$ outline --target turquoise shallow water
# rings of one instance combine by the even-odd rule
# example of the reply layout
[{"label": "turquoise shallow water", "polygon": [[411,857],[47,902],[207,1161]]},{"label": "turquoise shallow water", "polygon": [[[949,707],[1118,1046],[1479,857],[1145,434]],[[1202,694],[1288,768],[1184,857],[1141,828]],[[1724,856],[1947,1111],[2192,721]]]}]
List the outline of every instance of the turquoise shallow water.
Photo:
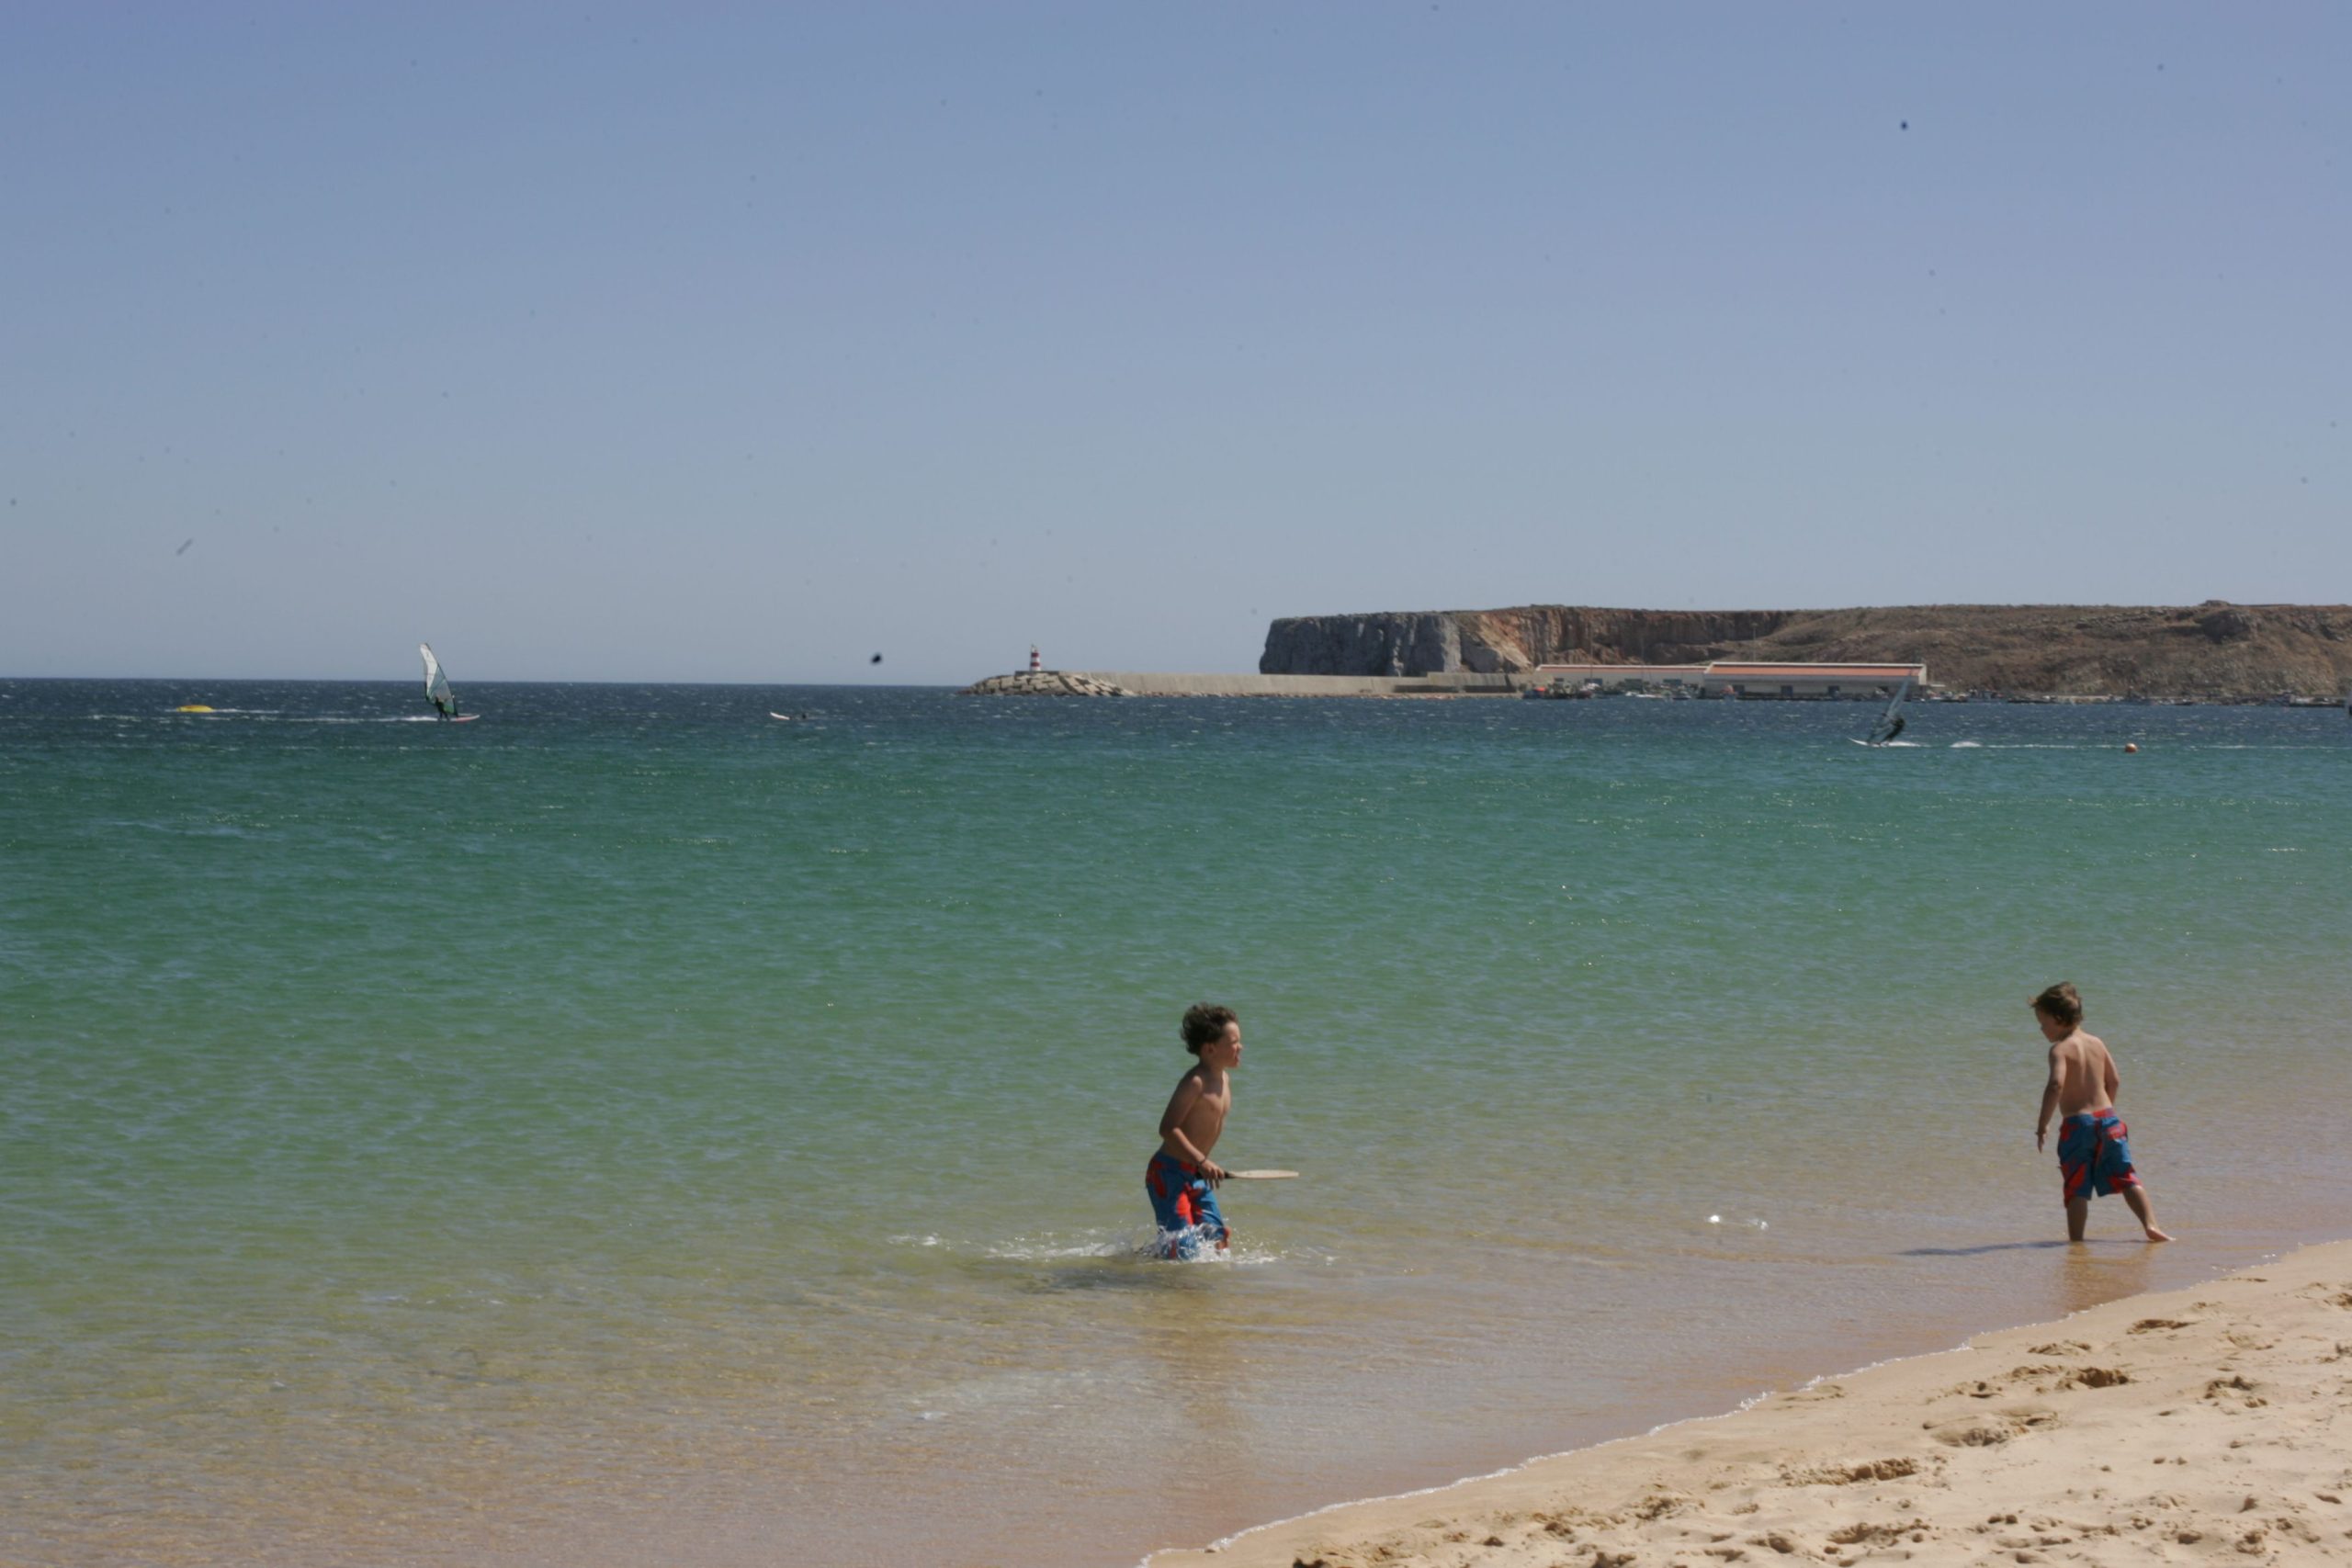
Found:
[{"label": "turquoise shallow water", "polygon": [[[2342,1228],[2352,803],[2352,725],[2327,710],[1923,706],[1902,750],[1849,747],[1861,709],[1803,705],[964,700],[931,690],[471,686],[474,726],[418,724],[407,686],[0,682],[0,1558],[51,1562],[1115,1562],[1342,1497],[1422,1484],[1725,1404],[1762,1387],[2192,1277]],[[2086,1250],[2059,1248],[2054,1170],[2030,1146],[2041,1051],[2023,998],[2055,977],[2080,983],[2126,1074],[2121,1104],[2175,1247],[2149,1253],[2104,1203]],[[1226,1197],[1241,1240],[1234,1266],[1148,1264],[1139,1172],[1182,1055],[1176,1016],[1203,997],[1240,1009],[1249,1047],[1223,1158],[1306,1172]]]}]

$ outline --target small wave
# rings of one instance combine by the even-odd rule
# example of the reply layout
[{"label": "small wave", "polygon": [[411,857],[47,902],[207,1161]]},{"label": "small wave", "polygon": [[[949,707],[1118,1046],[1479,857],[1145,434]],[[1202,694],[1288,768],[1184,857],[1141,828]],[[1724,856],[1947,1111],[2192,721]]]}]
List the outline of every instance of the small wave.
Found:
[{"label": "small wave", "polygon": [[119,723],[233,718],[275,720],[288,724],[337,725],[442,723],[437,715],[429,714],[375,715],[288,714],[282,710],[217,708],[206,713],[184,713],[173,709],[154,714],[125,714],[96,712],[82,716],[90,720]]},{"label": "small wave", "polygon": [[1128,1235],[1083,1235],[1072,1238],[1053,1233],[980,1243],[959,1243],[934,1234],[894,1234],[885,1239],[893,1246],[1001,1260],[1028,1262],[1081,1258],[1121,1258],[1148,1256],[1151,1245]]},{"label": "small wave", "polygon": [[221,822],[199,824],[148,819],[113,819],[103,826],[159,833],[170,836],[204,838],[250,838],[257,836],[252,829],[235,824]]},{"label": "small wave", "polygon": [[1193,1258],[1170,1259],[1165,1256],[1164,1237],[1156,1231],[1112,1231],[1069,1234],[1050,1232],[984,1241],[957,1241],[933,1234],[906,1233],[885,1237],[890,1246],[984,1258],[993,1262],[1040,1264],[1091,1262],[1157,1264],[1171,1262],[1223,1267],[1258,1267],[1279,1261],[1288,1256],[1280,1250],[1261,1250],[1241,1242],[1225,1252],[1204,1245]]},{"label": "small wave", "polygon": [[1983,743],[1978,741],[1966,739],[1952,742],[1950,749],[1983,749]]},{"label": "small wave", "polygon": [[1066,1241],[1048,1236],[1034,1239],[1018,1238],[988,1246],[983,1255],[993,1259],[1027,1262],[1080,1258],[1116,1258],[1150,1256],[1150,1246],[1127,1239]]}]

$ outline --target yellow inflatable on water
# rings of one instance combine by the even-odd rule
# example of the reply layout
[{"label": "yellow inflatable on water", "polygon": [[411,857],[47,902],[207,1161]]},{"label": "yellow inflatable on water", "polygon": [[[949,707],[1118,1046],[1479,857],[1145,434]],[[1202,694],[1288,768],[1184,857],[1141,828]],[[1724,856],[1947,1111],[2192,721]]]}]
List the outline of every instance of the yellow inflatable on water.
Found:
[{"label": "yellow inflatable on water", "polygon": [[205,714],[212,713],[216,710],[209,705],[198,704],[181,705],[173,711],[180,713]]}]

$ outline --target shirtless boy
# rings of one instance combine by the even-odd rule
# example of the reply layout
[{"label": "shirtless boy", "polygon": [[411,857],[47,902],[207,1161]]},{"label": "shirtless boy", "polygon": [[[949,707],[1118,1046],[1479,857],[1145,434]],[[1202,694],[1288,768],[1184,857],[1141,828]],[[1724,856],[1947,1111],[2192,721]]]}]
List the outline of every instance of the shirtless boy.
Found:
[{"label": "shirtless boy", "polygon": [[1210,1157],[1233,1100],[1229,1074],[1238,1066],[1242,1051],[1240,1025],[1232,1009],[1203,1003],[1187,1010],[1180,1029],[1185,1047],[1199,1058],[1176,1087],[1159,1121],[1160,1146],[1147,1165],[1146,1186],[1160,1232],[1160,1255],[1171,1258],[1195,1258],[1205,1241],[1223,1253],[1230,1235],[1217,1205],[1215,1190],[1229,1174]]},{"label": "shirtless boy", "polygon": [[2058,1149],[2070,1242],[2083,1241],[2091,1197],[2120,1192],[2152,1244],[2174,1239],[2155,1224],[2146,1190],[2133,1167],[2128,1145],[2128,1128],[2112,1108],[2120,1076],[2104,1043],[2081,1029],[2085,1008],[2074,985],[2062,982],[2050,987],[2030,1000],[2043,1036],[2051,1043],[2048,1078],[2037,1119],[2037,1150],[2043,1148],[2052,1112],[2062,1115]]}]

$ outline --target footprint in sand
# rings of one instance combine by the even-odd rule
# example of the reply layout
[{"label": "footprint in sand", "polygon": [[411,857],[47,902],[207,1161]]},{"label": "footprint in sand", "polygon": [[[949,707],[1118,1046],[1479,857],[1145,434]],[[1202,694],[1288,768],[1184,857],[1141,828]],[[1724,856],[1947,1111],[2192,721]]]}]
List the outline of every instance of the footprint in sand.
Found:
[{"label": "footprint in sand", "polygon": [[1929,1427],[1930,1436],[1938,1442],[1953,1447],[1990,1447],[2007,1443],[2021,1434],[2025,1428],[2006,1420],[1993,1417],[1969,1417]]},{"label": "footprint in sand", "polygon": [[2092,1388],[2103,1388],[2128,1384],[2133,1381],[2128,1372],[2120,1369],[2104,1368],[2093,1366],[2075,1370],[2060,1379],[2057,1386],[2061,1388],[2078,1386]]},{"label": "footprint in sand", "polygon": [[1797,1470],[1784,1469],[1781,1473],[1781,1483],[1792,1485],[1835,1485],[1898,1479],[1917,1474],[1919,1467],[1917,1461],[1906,1458],[1890,1458],[1845,1465],[1814,1466]]},{"label": "footprint in sand", "polygon": [[2258,1385],[2246,1380],[2243,1375],[2233,1375],[2225,1379],[2214,1379],[2208,1382],[2202,1398],[2230,1407],[2249,1409],[2266,1406],[2269,1402],[2256,1392]]},{"label": "footprint in sand", "polygon": [[1915,1543],[1924,1542],[1928,1533],[1920,1527],[1857,1522],[1831,1532],[1826,1539],[1833,1545],[1849,1545],[1891,1546],[1907,1538]]}]

